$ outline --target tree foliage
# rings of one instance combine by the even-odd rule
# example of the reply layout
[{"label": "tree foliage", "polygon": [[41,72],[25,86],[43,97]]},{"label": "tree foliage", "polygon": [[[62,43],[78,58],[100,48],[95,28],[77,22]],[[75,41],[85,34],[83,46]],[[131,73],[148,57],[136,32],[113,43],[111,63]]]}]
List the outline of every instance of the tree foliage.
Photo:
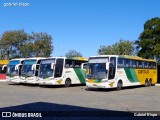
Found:
[{"label": "tree foliage", "polygon": [[23,47],[23,43],[27,40],[27,33],[24,32],[24,30],[16,30],[12,31],[7,31],[3,33],[0,41],[0,49],[2,58],[4,57],[8,59],[13,57],[13,58],[19,54],[18,48],[19,49],[22,45]]},{"label": "tree foliage", "polygon": [[1,38],[0,39],[0,58],[3,59],[8,59],[24,57],[49,57],[53,50],[52,41],[52,37],[46,33],[40,32],[42,33],[34,33],[28,34],[23,30],[14,30],[12,31],[7,31],[3,33]]},{"label": "tree foliage", "polygon": [[108,55],[106,54],[111,55],[133,55],[134,51],[134,42],[126,40],[120,40],[120,41],[112,45],[106,46],[100,46],[100,49],[98,50],[98,54],[103,55]]},{"label": "tree foliage", "polygon": [[140,35],[138,41],[137,39],[135,43],[137,46],[138,52],[138,56],[140,56],[146,58],[154,58],[154,55],[159,55],[160,53],[160,18],[156,17],[154,18],[153,18],[149,20],[146,21],[144,25],[144,30]]},{"label": "tree foliage", "polygon": [[82,57],[82,54],[81,53],[74,50],[70,50],[68,53],[67,52],[65,56],[68,58],[77,57]]}]

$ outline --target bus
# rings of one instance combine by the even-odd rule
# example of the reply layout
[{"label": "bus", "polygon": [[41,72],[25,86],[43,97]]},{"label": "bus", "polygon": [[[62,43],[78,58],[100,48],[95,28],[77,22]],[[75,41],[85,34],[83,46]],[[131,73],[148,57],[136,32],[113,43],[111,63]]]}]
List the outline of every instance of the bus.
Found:
[{"label": "bus", "polygon": [[6,67],[9,61],[10,60],[0,60],[0,82],[2,79],[2,81],[6,80]]},{"label": "bus", "polygon": [[26,58],[16,58],[18,59],[14,59],[10,60],[8,66],[7,64],[6,78],[6,82],[9,84],[19,84],[21,80],[20,81],[21,70],[23,62],[25,59]]},{"label": "bus", "polygon": [[21,77],[20,75],[21,79],[21,83],[32,84],[38,84],[38,70],[34,69],[34,66],[39,65],[42,59],[46,59],[42,57],[34,57],[32,58],[26,58],[23,63],[21,73]]},{"label": "bus", "polygon": [[84,68],[87,64],[87,59],[85,58],[79,57],[75,58],[57,57],[53,57],[49,58],[42,60],[40,65],[39,68],[39,85],[65,85],[66,87],[70,87],[72,83],[73,84],[85,84],[85,80],[86,72],[84,69]]},{"label": "bus", "polygon": [[89,58],[88,63],[88,72],[86,80],[86,86],[89,88],[116,88],[119,90],[123,87],[139,85],[151,86],[157,83],[157,65],[156,60],[146,59],[144,59],[140,57],[123,55],[101,55],[97,56],[94,56]]}]

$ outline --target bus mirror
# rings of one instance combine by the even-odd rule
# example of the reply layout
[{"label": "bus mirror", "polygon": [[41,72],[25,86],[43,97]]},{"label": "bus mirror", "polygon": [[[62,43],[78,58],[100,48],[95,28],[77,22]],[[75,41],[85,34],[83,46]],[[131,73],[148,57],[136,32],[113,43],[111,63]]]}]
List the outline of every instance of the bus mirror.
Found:
[{"label": "bus mirror", "polygon": [[33,64],[31,68],[31,70],[36,70],[36,64]]},{"label": "bus mirror", "polygon": [[106,70],[110,69],[109,68],[110,62],[107,62],[106,65]]},{"label": "bus mirror", "polygon": [[87,69],[88,67],[88,63],[82,63],[81,65],[81,69]]},{"label": "bus mirror", "polygon": [[15,70],[18,70],[20,65],[22,64],[18,64],[15,66]]},{"label": "bus mirror", "polygon": [[2,71],[4,71],[5,67],[7,67],[7,65],[3,65],[2,67]]},{"label": "bus mirror", "polygon": [[54,69],[55,63],[51,63],[51,69]]}]

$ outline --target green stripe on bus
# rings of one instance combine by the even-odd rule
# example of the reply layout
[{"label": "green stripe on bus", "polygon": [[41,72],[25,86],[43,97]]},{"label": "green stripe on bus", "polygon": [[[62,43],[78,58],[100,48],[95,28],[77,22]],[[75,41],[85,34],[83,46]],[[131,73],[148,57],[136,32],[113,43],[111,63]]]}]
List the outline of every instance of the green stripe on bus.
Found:
[{"label": "green stripe on bus", "polygon": [[85,78],[86,74],[85,71],[79,68],[74,68],[74,70],[77,76],[81,83],[85,83]]},{"label": "green stripe on bus", "polygon": [[94,81],[95,83],[99,83],[103,80],[99,79],[95,79]]},{"label": "green stripe on bus", "polygon": [[134,80],[133,79],[130,71],[129,68],[124,68],[126,74],[128,79],[130,82],[134,82]]},{"label": "green stripe on bus", "polygon": [[128,79],[130,82],[138,82],[139,81],[137,77],[134,69],[130,68],[124,68]]},{"label": "green stripe on bus", "polygon": [[132,77],[135,82],[139,82],[139,81],[136,74],[135,70],[133,69],[134,68],[130,69]]}]

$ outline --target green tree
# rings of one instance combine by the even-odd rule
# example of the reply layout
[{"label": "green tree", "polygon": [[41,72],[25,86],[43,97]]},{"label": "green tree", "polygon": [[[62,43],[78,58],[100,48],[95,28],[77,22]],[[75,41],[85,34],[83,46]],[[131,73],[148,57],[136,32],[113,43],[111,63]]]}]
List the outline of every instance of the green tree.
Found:
[{"label": "green tree", "polygon": [[52,39],[51,35],[49,35],[46,33],[40,32],[42,33],[35,33],[33,31],[31,35],[29,35],[29,39],[20,50],[22,54],[22,57],[49,57],[51,54],[53,50]]},{"label": "green tree", "polygon": [[134,42],[126,40],[120,40],[120,41],[112,45],[106,46],[100,46],[100,49],[98,50],[98,54],[103,55],[107,55],[105,54],[112,55],[133,55],[134,53]]},{"label": "green tree", "polygon": [[138,52],[138,56],[140,56],[144,58],[154,58],[154,55],[160,55],[160,18],[156,17],[154,18],[153,18],[149,20],[146,21],[144,25],[144,30],[140,35],[138,41],[137,39],[135,43],[137,46]]},{"label": "green tree", "polygon": [[18,50],[22,45],[23,47],[23,43],[27,40],[27,33],[24,32],[24,30],[15,30],[11,31],[7,31],[3,33],[1,38],[0,41],[0,51],[1,51],[3,58],[5,55],[6,59],[10,59],[13,58],[19,54],[19,50]]},{"label": "green tree", "polygon": [[46,34],[48,33],[39,32],[41,33],[36,33],[28,34],[22,30],[14,30],[12,31],[7,31],[3,33],[1,38],[0,39],[0,58],[3,59],[5,58],[8,59],[23,57],[49,57],[53,50],[52,39],[51,35]]},{"label": "green tree", "polygon": [[81,53],[74,50],[70,50],[68,53],[67,52],[65,56],[68,58],[77,57],[82,57],[82,54]]},{"label": "green tree", "polygon": [[32,36],[35,41],[34,43],[35,45],[34,50],[36,54],[36,56],[49,57],[51,54],[53,50],[52,42],[52,38],[50,34],[49,36],[47,33],[40,32],[42,33],[32,33]]}]

